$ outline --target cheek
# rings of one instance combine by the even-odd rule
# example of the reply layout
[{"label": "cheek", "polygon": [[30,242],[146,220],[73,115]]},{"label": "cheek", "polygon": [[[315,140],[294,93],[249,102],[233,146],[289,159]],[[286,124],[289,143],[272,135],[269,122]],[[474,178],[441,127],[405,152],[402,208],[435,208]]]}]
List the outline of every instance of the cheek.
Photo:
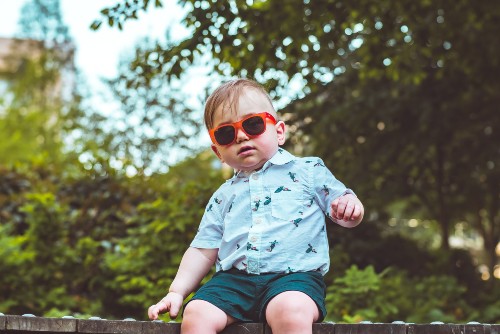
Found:
[{"label": "cheek", "polygon": [[271,132],[267,132],[262,136],[257,139],[259,139],[259,143],[264,147],[262,148],[274,149],[275,147],[279,145],[278,138],[275,131],[269,131]]},{"label": "cheek", "polygon": [[234,152],[232,152],[232,149],[233,145],[232,145],[228,147],[220,147],[218,148],[219,152],[219,157],[223,160],[227,160],[228,158],[230,159],[233,154],[234,156]]}]

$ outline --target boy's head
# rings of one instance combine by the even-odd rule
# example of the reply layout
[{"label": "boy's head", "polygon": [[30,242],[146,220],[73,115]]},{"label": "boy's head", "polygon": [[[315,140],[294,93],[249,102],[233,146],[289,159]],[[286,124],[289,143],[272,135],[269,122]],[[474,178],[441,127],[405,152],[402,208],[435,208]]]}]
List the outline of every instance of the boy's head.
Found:
[{"label": "boy's head", "polygon": [[270,159],[277,151],[280,145],[285,143],[285,124],[281,121],[277,121],[277,116],[267,92],[257,82],[247,79],[237,79],[225,83],[215,90],[206,101],[205,112],[205,124],[210,133],[213,144],[212,149],[221,160],[237,170],[250,171],[260,169],[266,161]]},{"label": "boy's head", "polygon": [[239,99],[244,92],[249,89],[254,90],[259,93],[264,97],[268,104],[266,109],[275,117],[277,117],[276,111],[275,111],[270,98],[268,94],[260,84],[252,80],[243,78],[232,80],[225,83],[218,87],[208,98],[205,105],[204,116],[204,120],[207,130],[214,128],[214,116],[219,106],[225,112],[234,113],[238,111]]}]

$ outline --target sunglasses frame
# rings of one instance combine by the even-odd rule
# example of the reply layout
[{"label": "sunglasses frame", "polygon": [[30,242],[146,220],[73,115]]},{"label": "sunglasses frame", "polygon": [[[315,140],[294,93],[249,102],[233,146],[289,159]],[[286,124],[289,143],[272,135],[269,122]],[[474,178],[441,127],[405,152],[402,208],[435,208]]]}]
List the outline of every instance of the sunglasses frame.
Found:
[{"label": "sunglasses frame", "polygon": [[[273,125],[277,124],[277,120],[274,116],[267,112],[261,112],[263,113],[258,113],[250,115],[238,121],[233,123],[223,124],[208,131],[213,144],[221,146],[228,146],[232,144],[236,141],[238,130],[242,130],[246,135],[252,138],[256,137],[264,133],[267,127],[267,120],[270,120],[273,124]],[[247,133],[243,127],[242,123],[253,117],[259,117],[264,120],[264,124],[265,126],[263,132],[256,135],[252,135]],[[216,140],[215,136],[215,132],[221,128],[226,126],[230,126],[235,129],[234,136],[233,140],[227,144],[221,144]]]}]

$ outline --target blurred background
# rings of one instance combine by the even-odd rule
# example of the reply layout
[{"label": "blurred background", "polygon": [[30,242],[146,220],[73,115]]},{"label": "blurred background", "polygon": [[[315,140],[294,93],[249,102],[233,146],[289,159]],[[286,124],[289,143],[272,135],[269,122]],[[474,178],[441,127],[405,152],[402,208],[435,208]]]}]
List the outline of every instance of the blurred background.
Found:
[{"label": "blurred background", "polygon": [[164,295],[175,274],[182,255],[192,239],[211,193],[232,173],[213,156],[203,124],[203,100],[222,81],[239,76],[254,78],[267,88],[288,128],[286,148],[297,155],[320,155],[335,175],[355,191],[365,205],[365,222],[352,231],[328,223],[332,265],[326,277],[328,320],[351,323],[367,320],[378,322],[500,322],[500,67],[500,2],[401,0],[323,0],[222,0],[114,0],[104,1],[28,0],[15,3],[0,0],[0,313],[25,314],[146,320],[146,308]]}]

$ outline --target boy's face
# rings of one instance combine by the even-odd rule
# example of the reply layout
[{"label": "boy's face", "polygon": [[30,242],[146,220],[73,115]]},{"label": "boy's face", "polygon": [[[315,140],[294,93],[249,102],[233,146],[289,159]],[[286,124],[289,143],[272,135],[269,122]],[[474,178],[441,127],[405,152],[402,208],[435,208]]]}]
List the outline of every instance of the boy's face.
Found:
[{"label": "boy's face", "polygon": [[[243,171],[259,170],[264,164],[268,160],[277,152],[279,146],[285,143],[285,124],[281,121],[274,125],[270,121],[266,121],[266,129],[261,135],[252,137],[248,135],[241,129],[237,129],[235,141],[232,144],[225,146],[217,144],[212,144],[212,148],[221,161],[238,170]],[[214,128],[224,124],[233,123],[251,115],[264,112],[268,112],[276,118],[276,114],[266,97],[260,92],[254,89],[248,88],[243,91],[239,99],[238,109],[235,111],[230,110],[223,104],[217,108],[214,114]]]}]

